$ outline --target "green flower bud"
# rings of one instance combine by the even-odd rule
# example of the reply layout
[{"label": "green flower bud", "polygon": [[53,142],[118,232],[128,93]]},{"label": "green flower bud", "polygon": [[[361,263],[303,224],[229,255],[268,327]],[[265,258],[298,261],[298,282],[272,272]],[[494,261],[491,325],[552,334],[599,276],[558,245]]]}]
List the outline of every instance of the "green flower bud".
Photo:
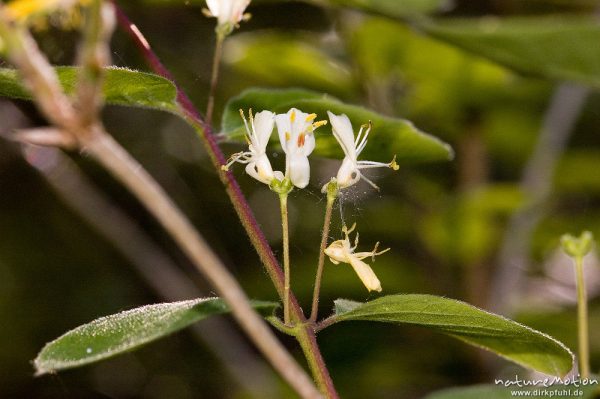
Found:
[{"label": "green flower bud", "polygon": [[569,234],[566,234],[561,237],[561,245],[564,252],[568,255],[572,257],[583,257],[591,251],[593,244],[593,237],[592,233],[588,231],[584,231],[579,237],[575,237]]}]

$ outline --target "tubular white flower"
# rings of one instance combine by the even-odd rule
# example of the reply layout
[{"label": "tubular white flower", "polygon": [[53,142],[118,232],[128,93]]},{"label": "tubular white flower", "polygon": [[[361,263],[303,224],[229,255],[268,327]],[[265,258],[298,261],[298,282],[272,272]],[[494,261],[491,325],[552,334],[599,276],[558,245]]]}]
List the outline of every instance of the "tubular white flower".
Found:
[{"label": "tubular white flower", "polygon": [[[394,159],[388,163],[369,161],[357,161],[358,157],[367,144],[367,139],[371,129],[371,122],[367,125],[362,125],[355,139],[352,125],[348,117],[344,114],[340,115],[336,115],[329,111],[328,112],[329,119],[331,123],[334,136],[344,151],[345,156],[340,167],[336,178],[339,188],[345,188],[353,185],[358,182],[361,178],[377,190],[378,188],[374,183],[363,175],[360,171],[362,169],[386,167],[398,170],[398,166]],[[326,186],[322,188],[325,190]]]},{"label": "tubular white flower", "polygon": [[263,183],[268,184],[275,178],[279,180],[283,179],[283,173],[273,171],[269,160],[266,154],[266,148],[274,126],[274,120],[275,114],[269,111],[262,111],[253,116],[252,111],[249,111],[249,115],[250,123],[248,123],[242,110],[239,110],[245,125],[246,131],[246,137],[249,147],[249,151],[240,152],[232,155],[226,165],[222,166],[222,170],[227,170],[235,162],[247,164],[245,170],[249,175]]},{"label": "tubular white flower", "polygon": [[290,178],[293,185],[299,188],[303,188],[307,186],[310,178],[310,168],[308,157],[314,149],[315,145],[314,130],[320,126],[326,124],[326,121],[321,121],[313,122],[316,118],[316,114],[308,114],[294,108],[292,108],[285,114],[280,114],[276,115],[275,119],[282,148],[286,155],[286,169],[285,176]]},{"label": "tubular white flower", "polygon": [[359,235],[357,232],[355,240],[354,246],[351,246],[349,235],[356,228],[356,223],[348,230],[345,225],[342,230],[345,235],[345,239],[335,241],[328,246],[324,251],[332,263],[337,264],[341,262],[350,264],[362,282],[369,291],[373,291],[382,292],[381,283],[369,265],[361,260],[371,256],[374,262],[376,256],[389,251],[389,248],[379,252],[377,250],[379,243],[377,243],[372,251],[355,253],[354,251],[358,244]]},{"label": "tubular white flower", "polygon": [[216,17],[218,21],[218,25],[225,25],[229,24],[232,26],[237,26],[240,21],[244,18],[244,12],[251,0],[205,0],[209,11],[209,16]]}]

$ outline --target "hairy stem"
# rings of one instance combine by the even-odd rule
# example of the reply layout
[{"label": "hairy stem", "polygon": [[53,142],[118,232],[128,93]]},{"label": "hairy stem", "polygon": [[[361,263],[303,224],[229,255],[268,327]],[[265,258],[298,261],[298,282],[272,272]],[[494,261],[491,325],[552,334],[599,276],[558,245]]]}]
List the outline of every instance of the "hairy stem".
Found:
[{"label": "hairy stem", "polygon": [[318,262],[314,286],[310,320],[313,324],[316,322],[318,315],[318,309],[322,277],[325,259],[325,250],[327,245],[331,220],[332,211],[336,196],[328,193],[321,242],[320,245]]},{"label": "hairy stem", "polygon": [[[320,398],[321,396],[311,380],[276,338],[268,326],[252,308],[245,294],[235,279],[227,270],[205,241],[157,183],[122,147],[107,134],[99,121],[88,122],[79,118],[73,103],[62,92],[55,72],[38,48],[28,31],[17,28],[4,14],[3,7],[0,3],[0,38],[9,43],[6,47],[10,59],[20,70],[26,84],[31,90],[45,115],[58,126],[76,138],[79,148],[87,152],[126,186],[157,219],[191,260],[199,271],[203,273],[229,305],[235,318],[246,333],[292,387],[304,398]],[[49,114],[49,110],[58,109],[54,101],[60,103],[60,107],[64,107],[64,113],[57,115]],[[93,81],[97,83],[103,80],[99,77]]]},{"label": "hairy stem", "polygon": [[[175,83],[178,89],[178,102],[180,106],[180,112],[196,131],[201,139],[222,182],[244,228],[250,239],[279,295],[283,300],[284,282],[284,274],[240,187],[232,172],[222,172],[220,167],[226,163],[226,158],[220,148],[210,126],[203,121],[197,109],[183,90]],[[130,36],[154,72],[173,81],[173,77],[169,70],[164,66],[147,41],[118,5],[113,1],[116,6],[119,26]],[[324,380],[329,388],[329,395],[333,398],[337,397],[333,383],[321,355],[313,329],[307,329],[305,333],[307,337],[306,345],[312,346],[311,353],[319,358],[323,366],[312,369],[315,380]],[[293,293],[290,291],[290,314],[300,322],[306,321],[304,315]]]},{"label": "hairy stem", "polygon": [[104,79],[104,66],[110,65],[110,51],[109,42],[115,26],[115,15],[113,6],[100,0],[95,0],[88,6],[83,38],[78,50],[77,63],[81,67],[78,78],[76,98],[75,104],[81,124],[88,125],[99,119],[99,115],[103,104],[102,84]]},{"label": "hairy stem", "polygon": [[[176,301],[207,296],[208,292],[199,288],[194,282],[148,235],[131,217],[114,204],[111,200],[80,168],[76,163],[58,149],[35,146],[23,146],[23,158],[43,175],[53,190],[67,206],[76,213],[115,248],[119,251],[150,288],[162,299],[168,301]],[[220,318],[211,318],[192,326],[191,331],[198,342],[214,354],[241,389],[260,399],[281,397],[281,394],[273,372],[242,335],[228,320]]]},{"label": "hairy stem", "polygon": [[282,228],[283,250],[284,278],[284,296],[283,300],[284,316],[284,322],[286,325],[290,325],[290,271],[289,246],[289,237],[288,214],[287,202],[288,194],[279,194],[280,204]]},{"label": "hairy stem", "polygon": [[218,82],[221,58],[222,58],[223,46],[225,35],[221,33],[217,32],[216,38],[215,49],[213,57],[212,71],[211,76],[210,88],[205,119],[207,125],[211,125],[214,108],[216,90]]},{"label": "hairy stem", "polygon": [[587,305],[587,298],[583,270],[583,257],[578,255],[575,259],[575,271],[577,288],[578,310],[578,339],[579,343],[578,347],[579,355],[579,361],[580,373],[583,378],[589,378],[590,373],[589,356],[588,316]]},{"label": "hairy stem", "polygon": [[306,358],[317,385],[322,393],[329,399],[337,399],[339,398],[329,374],[326,366],[319,349],[314,332],[313,324],[309,322],[298,331],[296,337],[303,351],[305,358]]}]

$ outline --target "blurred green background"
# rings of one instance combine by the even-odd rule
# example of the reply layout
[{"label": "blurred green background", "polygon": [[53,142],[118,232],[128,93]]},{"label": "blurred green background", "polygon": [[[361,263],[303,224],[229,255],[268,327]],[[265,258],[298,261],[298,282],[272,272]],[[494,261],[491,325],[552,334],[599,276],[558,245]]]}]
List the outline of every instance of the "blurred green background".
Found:
[{"label": "blurred green background", "polygon": [[[361,183],[344,194],[331,231],[332,239],[340,238],[341,214],[348,225],[357,222],[365,251],[378,241],[393,250],[377,259],[373,267],[382,282],[384,293],[429,293],[456,298],[510,316],[557,338],[576,351],[575,292],[570,261],[558,249],[560,235],[588,229],[600,238],[600,94],[600,25],[595,23],[596,0],[388,1],[252,1],[252,19],[227,40],[217,100],[217,122],[227,100],[249,87],[300,87],[330,94],[389,116],[402,117],[452,145],[456,153],[454,161],[403,165],[398,173],[376,170],[368,175],[381,187],[380,193]],[[214,294],[162,230],[124,189],[83,154],[35,150],[24,151],[18,144],[0,138],[0,368],[0,398],[218,398],[293,397],[226,317],[199,333],[227,341],[239,356],[223,354],[192,331],[185,331],[125,356],[57,375],[34,378],[31,362],[44,343],[94,318],[144,304],[193,296],[194,284],[206,295]],[[318,335],[322,350],[340,394],[345,398],[417,398],[443,387],[491,382],[494,376],[528,375],[524,370],[445,337],[416,329],[354,322],[337,325]],[[194,131],[175,116],[155,111],[107,107],[104,116],[108,130],[154,175],[187,214],[254,298],[277,298]],[[119,1],[200,110],[205,106],[212,59],[214,20],[202,17],[203,1]],[[339,161],[312,156],[312,182],[306,190],[292,192],[290,214],[293,289],[304,306],[309,307],[324,207],[320,186],[336,173]],[[275,196],[236,166],[235,173],[277,255],[281,252],[279,212]],[[372,300],[349,266],[326,263],[320,313],[328,314],[335,299]],[[600,370],[600,269],[595,253],[587,257],[593,371]],[[30,103],[0,99],[0,132],[4,138],[16,128],[45,124]],[[42,47],[55,64],[72,64],[76,34],[53,28],[36,33]],[[118,30],[113,39],[113,64],[148,71],[129,37]],[[172,268],[183,281],[173,286],[163,270]],[[222,143],[227,155],[242,149],[240,143]],[[293,341],[281,338],[302,361]],[[382,153],[379,161],[388,161],[392,154]],[[150,268],[141,273],[136,263]]]}]

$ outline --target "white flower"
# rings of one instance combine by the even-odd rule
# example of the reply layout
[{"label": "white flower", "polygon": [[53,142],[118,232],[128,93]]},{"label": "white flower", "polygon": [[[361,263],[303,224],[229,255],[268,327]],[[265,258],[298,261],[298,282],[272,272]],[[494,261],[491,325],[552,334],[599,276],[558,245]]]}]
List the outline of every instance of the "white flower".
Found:
[{"label": "white flower", "polygon": [[356,228],[355,224],[348,230],[345,225],[342,230],[345,235],[345,239],[335,241],[328,246],[324,251],[332,263],[337,264],[341,262],[350,264],[358,276],[369,291],[374,291],[381,292],[382,288],[379,280],[369,265],[361,260],[371,256],[374,262],[376,256],[389,251],[389,248],[377,253],[378,242],[372,251],[355,253],[354,251],[358,244],[359,236],[357,232],[353,248],[351,245],[349,235]]},{"label": "white flower", "polygon": [[209,11],[209,16],[216,17],[218,21],[218,25],[230,25],[232,28],[238,24],[244,17],[244,12],[251,0],[205,0]]},{"label": "white flower", "polygon": [[227,164],[221,167],[224,170],[228,170],[229,166],[236,162],[247,164],[245,171],[252,177],[266,184],[270,184],[273,179],[283,180],[283,173],[273,171],[269,160],[266,154],[266,148],[274,126],[274,113],[267,111],[258,112],[254,117],[251,110],[249,112],[250,123],[248,123],[242,110],[239,110],[246,129],[246,137],[249,147],[249,151],[233,154]]},{"label": "white flower", "polygon": [[[345,188],[353,185],[358,182],[361,178],[378,190],[378,188],[373,182],[361,174],[360,170],[369,168],[388,167],[397,170],[399,168],[394,159],[388,163],[369,161],[358,161],[357,159],[367,143],[367,139],[371,129],[371,122],[367,125],[362,125],[355,140],[353,128],[349,119],[345,114],[340,115],[336,115],[328,111],[328,115],[332,126],[332,131],[334,135],[344,152],[345,156],[336,178],[337,182],[339,188]],[[327,185],[325,185],[322,190],[325,191]]]},{"label": "white flower", "polygon": [[308,158],[315,146],[314,129],[327,123],[323,121],[312,122],[316,119],[316,114],[308,114],[294,108],[292,108],[285,114],[278,114],[275,118],[282,148],[286,155],[286,171],[285,176],[290,178],[293,185],[299,188],[303,188],[307,186],[310,178],[310,167]]}]

